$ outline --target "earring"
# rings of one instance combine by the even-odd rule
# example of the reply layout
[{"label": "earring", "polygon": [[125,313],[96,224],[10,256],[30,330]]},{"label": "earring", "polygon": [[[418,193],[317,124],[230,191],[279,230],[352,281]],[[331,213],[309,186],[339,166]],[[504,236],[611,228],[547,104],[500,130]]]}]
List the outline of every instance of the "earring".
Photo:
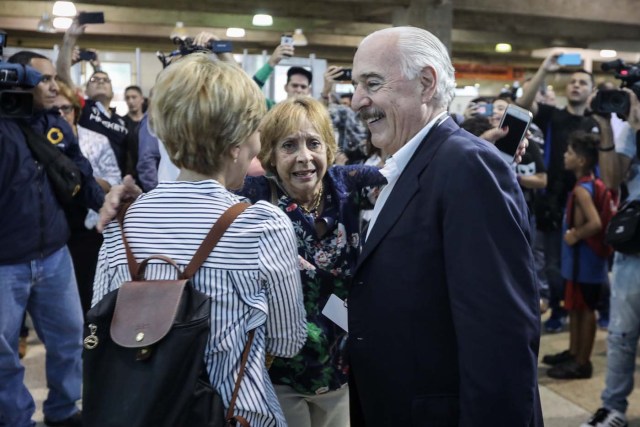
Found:
[{"label": "earring", "polygon": [[234,158],[234,163],[237,163],[238,159],[236,158]]}]

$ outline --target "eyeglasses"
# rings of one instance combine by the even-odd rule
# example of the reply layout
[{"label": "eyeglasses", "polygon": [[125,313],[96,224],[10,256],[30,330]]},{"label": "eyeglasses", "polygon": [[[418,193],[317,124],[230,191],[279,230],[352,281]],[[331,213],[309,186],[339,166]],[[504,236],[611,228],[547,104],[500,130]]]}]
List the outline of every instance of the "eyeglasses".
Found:
[{"label": "eyeglasses", "polygon": [[73,106],[71,105],[63,105],[55,107],[61,112],[61,113],[66,114],[73,112]]},{"label": "eyeglasses", "polygon": [[110,78],[106,77],[97,77],[93,76],[95,77],[91,77],[89,81],[92,83],[111,83],[111,82]]}]

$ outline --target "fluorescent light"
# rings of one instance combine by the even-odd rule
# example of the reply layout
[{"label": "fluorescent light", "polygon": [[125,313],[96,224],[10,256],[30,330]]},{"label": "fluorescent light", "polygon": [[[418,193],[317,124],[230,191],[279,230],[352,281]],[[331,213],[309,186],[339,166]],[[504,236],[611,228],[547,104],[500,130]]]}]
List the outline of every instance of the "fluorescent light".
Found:
[{"label": "fluorescent light", "polygon": [[61,29],[65,30],[69,28],[73,22],[72,18],[68,17],[57,17],[53,19],[53,27],[57,29]]},{"label": "fluorescent light", "polygon": [[76,16],[77,12],[74,3],[69,1],[55,1],[53,8],[53,15],[63,17],[72,17]]},{"label": "fluorescent light", "polygon": [[226,32],[226,36],[232,38],[241,38],[245,36],[245,31],[243,28],[239,28],[229,27]]},{"label": "fluorescent light", "polygon": [[253,16],[252,24],[255,26],[272,26],[273,24],[273,19],[271,15],[265,14],[257,14]]},{"label": "fluorescent light", "polygon": [[503,53],[507,53],[512,51],[512,46],[508,43],[497,43],[495,47],[495,51],[498,52]]},{"label": "fluorescent light", "polygon": [[600,50],[600,56],[604,58],[613,58],[617,56],[617,52],[615,50],[603,49],[604,50]]},{"label": "fluorescent light", "polygon": [[302,29],[295,29],[294,33],[292,37],[294,46],[306,46],[308,43],[306,38],[302,31]]}]

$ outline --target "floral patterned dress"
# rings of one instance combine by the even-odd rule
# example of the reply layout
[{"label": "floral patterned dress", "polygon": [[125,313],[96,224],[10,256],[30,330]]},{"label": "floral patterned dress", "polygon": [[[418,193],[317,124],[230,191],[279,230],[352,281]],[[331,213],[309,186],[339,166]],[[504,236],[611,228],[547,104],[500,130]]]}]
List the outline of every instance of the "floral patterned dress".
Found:
[{"label": "floral patterned dress", "polygon": [[[354,165],[350,166],[331,166],[323,179],[325,192],[324,209],[317,219],[304,213],[279,185],[273,186],[269,183],[272,177],[247,177],[240,193],[255,202],[259,200],[275,201],[291,220],[297,235],[299,255],[307,262],[301,261],[301,274],[308,329],[307,341],[300,353],[291,359],[276,358],[270,369],[270,376],[274,384],[287,385],[302,394],[314,395],[338,389],[347,383],[348,372],[344,353],[347,333],[320,313],[332,293],[346,300],[349,285],[359,252],[360,240],[359,230],[360,190],[366,186],[386,185],[386,180],[375,167]],[[313,222],[318,220],[326,221],[328,231],[322,236],[318,235]],[[272,198],[272,187],[277,190],[276,198]]]}]

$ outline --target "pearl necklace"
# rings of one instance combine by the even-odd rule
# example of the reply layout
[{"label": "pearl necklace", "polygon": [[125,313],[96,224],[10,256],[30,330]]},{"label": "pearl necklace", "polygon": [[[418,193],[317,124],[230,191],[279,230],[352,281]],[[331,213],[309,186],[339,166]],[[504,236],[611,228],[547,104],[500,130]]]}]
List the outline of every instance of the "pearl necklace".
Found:
[{"label": "pearl necklace", "polygon": [[302,211],[308,215],[310,215],[315,216],[322,200],[323,192],[323,186],[321,186],[320,190],[317,195],[310,209],[305,208],[302,204],[299,203],[298,205]]}]

